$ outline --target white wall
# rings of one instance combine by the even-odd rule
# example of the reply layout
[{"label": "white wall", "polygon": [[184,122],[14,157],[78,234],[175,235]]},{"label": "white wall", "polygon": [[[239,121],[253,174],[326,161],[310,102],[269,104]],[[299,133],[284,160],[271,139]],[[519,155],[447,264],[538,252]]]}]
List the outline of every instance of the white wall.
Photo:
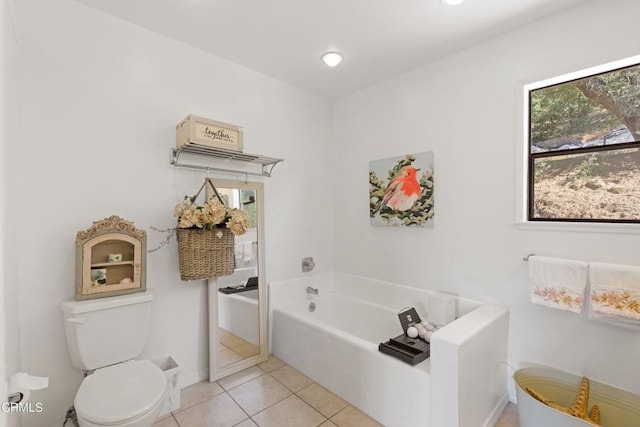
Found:
[{"label": "white wall", "polygon": [[[8,152],[13,140],[13,123],[16,117],[16,111],[9,99],[16,96],[16,87],[12,84],[18,74],[15,61],[11,61],[16,55],[17,48],[13,18],[9,1],[3,1],[3,26],[2,33],[4,37],[4,82],[3,106],[4,130],[0,144],[1,158],[0,213],[2,233],[0,239],[2,247],[2,253],[0,260],[3,266],[0,277],[4,294],[3,311],[5,321],[4,373],[0,378],[3,379],[20,370],[20,327],[18,305],[19,307],[19,286],[17,286],[16,251],[10,250],[9,236],[16,234],[8,222],[7,203],[15,193],[15,186],[10,185],[18,165],[8,160]],[[10,426],[16,426],[20,424],[20,415],[14,412],[6,415],[6,423]]]},{"label": "white wall", "polygon": [[[5,215],[5,195],[4,184],[5,180],[4,176],[5,166],[4,154],[5,140],[5,124],[6,120],[5,105],[5,88],[6,84],[5,69],[5,43],[6,39],[5,35],[6,21],[5,23],[6,5],[5,0],[0,0],[0,20],[3,24],[3,28],[0,32],[0,53],[1,57],[0,62],[0,126],[0,307],[2,307],[2,312],[0,315],[0,402],[5,400],[7,395],[6,368],[6,332],[7,328],[6,317],[4,263],[4,237]],[[0,411],[0,427],[5,427],[7,424],[7,414]]]},{"label": "white wall", "polygon": [[[640,3],[634,0],[584,1],[580,6],[338,100],[333,110],[335,147],[341,151],[334,159],[334,265],[337,270],[504,304],[510,308],[510,363],[517,367],[526,362],[545,364],[588,376],[636,392],[640,392],[640,373],[636,367],[640,346],[636,332],[591,321],[582,316],[532,305],[528,302],[527,265],[521,258],[531,252],[541,255],[639,265],[637,226],[635,233],[585,232],[521,229],[515,225],[517,146],[523,142],[518,133],[518,118],[522,113],[518,94],[524,83],[638,54]],[[368,225],[368,161],[429,150],[434,151],[435,187],[435,222],[433,228],[420,229],[380,228]]]},{"label": "white wall", "polygon": [[[149,229],[173,227],[172,207],[186,195],[196,192],[205,173],[172,167],[169,163],[169,148],[175,144],[175,125],[190,113],[245,126],[245,151],[286,159],[265,182],[266,252],[267,280],[280,280],[300,274],[300,257],[314,255],[318,271],[331,270],[331,221],[329,195],[325,182],[326,144],[330,135],[330,105],[327,100],[70,1],[20,0],[11,2],[16,15],[17,49],[9,59],[17,65],[13,78],[14,94],[10,98],[12,139],[7,146],[8,179],[6,247],[12,251],[7,267],[8,285],[18,294],[21,356],[19,370],[50,377],[49,389],[32,394],[32,399],[44,402],[44,414],[26,414],[21,418],[24,427],[60,424],[82,378],[69,362],[59,303],[74,297],[75,239],[77,231],[88,228],[92,222],[116,213],[148,231],[148,248],[153,248],[165,237]],[[156,292],[153,330],[145,355],[152,357],[169,354],[180,364],[183,385],[207,378],[208,359],[206,285],[179,281],[176,242],[147,257],[147,286]]]}]

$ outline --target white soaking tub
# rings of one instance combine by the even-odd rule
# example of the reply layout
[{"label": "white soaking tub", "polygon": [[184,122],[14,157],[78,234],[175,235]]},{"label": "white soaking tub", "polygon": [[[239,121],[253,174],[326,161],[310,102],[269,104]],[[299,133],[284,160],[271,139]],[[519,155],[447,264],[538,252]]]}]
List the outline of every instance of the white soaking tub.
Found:
[{"label": "white soaking tub", "polygon": [[248,291],[230,294],[226,294],[219,292],[218,296],[219,324],[220,327],[254,345],[259,346],[259,333],[258,322],[259,316],[258,289],[254,289]]},{"label": "white soaking tub", "polygon": [[[353,275],[334,272],[269,284],[270,326],[270,347],[273,354],[388,427],[492,427],[508,400],[506,367],[507,353],[508,313],[506,308]],[[438,330],[431,339],[431,358],[412,366],[378,351],[378,344],[402,333],[397,313],[406,307],[415,307],[419,315],[433,323],[441,323],[447,316],[448,307],[453,307],[455,320]],[[308,286],[318,289],[318,295],[311,295],[306,292]],[[309,312],[309,303],[315,304],[315,311]]]},{"label": "white soaking tub", "polygon": [[237,286],[253,277],[257,277],[257,271],[255,267],[247,268],[236,268],[232,274],[220,277],[210,285],[210,292],[218,291],[218,326],[235,335],[255,345],[259,345],[259,335],[258,320],[259,316],[258,289],[253,289],[236,293],[226,294],[219,291],[219,288],[232,287]]}]

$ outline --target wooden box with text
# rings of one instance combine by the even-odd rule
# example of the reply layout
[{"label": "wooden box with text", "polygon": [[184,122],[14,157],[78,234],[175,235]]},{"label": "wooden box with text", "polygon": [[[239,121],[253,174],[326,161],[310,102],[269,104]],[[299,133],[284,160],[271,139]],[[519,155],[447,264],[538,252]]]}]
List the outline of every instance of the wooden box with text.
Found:
[{"label": "wooden box with text", "polygon": [[238,126],[204,118],[193,115],[190,115],[176,126],[176,144],[178,148],[193,147],[206,147],[223,149],[240,152],[243,152],[243,128]]}]

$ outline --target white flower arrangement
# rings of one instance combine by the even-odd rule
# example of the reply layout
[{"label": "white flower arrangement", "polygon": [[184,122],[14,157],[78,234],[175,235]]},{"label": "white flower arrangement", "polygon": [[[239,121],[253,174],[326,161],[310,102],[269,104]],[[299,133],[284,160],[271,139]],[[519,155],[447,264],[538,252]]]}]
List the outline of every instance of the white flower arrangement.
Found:
[{"label": "white flower arrangement", "polygon": [[186,196],[184,200],[176,205],[174,209],[174,215],[178,221],[178,228],[193,229],[203,229],[212,230],[218,228],[228,228],[235,235],[241,235],[245,233],[249,226],[249,218],[246,212],[235,208],[228,208],[219,200],[215,197],[211,198],[202,205],[194,205],[195,197]]}]

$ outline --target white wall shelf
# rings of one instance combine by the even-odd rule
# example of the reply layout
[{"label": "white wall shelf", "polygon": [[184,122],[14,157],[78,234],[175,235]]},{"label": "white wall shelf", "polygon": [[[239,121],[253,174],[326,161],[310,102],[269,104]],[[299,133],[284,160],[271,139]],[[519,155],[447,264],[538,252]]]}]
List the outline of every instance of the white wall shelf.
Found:
[{"label": "white wall shelf", "polygon": [[[260,155],[256,155],[218,148],[202,146],[191,145],[180,148],[171,148],[171,152],[170,163],[176,167],[196,169],[218,172],[233,173],[239,173],[247,175],[270,177],[273,169],[277,163],[281,162],[285,159],[268,157]],[[229,161],[234,161],[234,167],[226,168],[204,165],[184,163],[180,162],[180,155],[184,153],[203,155],[213,159],[223,160],[225,165]],[[250,167],[257,166],[254,170],[249,170],[246,166]]]}]

